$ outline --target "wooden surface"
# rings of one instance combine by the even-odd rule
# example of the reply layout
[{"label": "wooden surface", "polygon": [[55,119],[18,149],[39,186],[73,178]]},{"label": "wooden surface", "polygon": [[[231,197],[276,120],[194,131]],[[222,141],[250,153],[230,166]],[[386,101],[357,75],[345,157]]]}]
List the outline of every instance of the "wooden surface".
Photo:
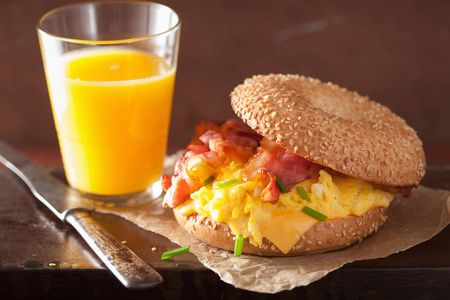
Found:
[{"label": "wooden surface", "polygon": [[[302,74],[333,82],[387,105],[416,129],[423,142],[429,166],[423,183],[431,187],[450,189],[450,138],[448,116],[450,112],[450,17],[450,1],[442,0],[421,1],[409,0],[402,1],[264,0],[199,0],[193,1],[172,0],[160,2],[175,8],[182,18],[181,44],[169,142],[169,153],[184,147],[189,140],[195,124],[201,120],[224,119],[235,116],[230,106],[229,93],[246,78],[255,74],[282,73]],[[256,294],[236,289],[220,280],[218,276],[206,269],[190,254],[178,257],[168,263],[158,260],[162,251],[176,246],[163,237],[143,230],[120,218],[108,215],[96,215],[96,219],[140,256],[159,270],[166,280],[158,289],[132,293],[120,286],[71,228],[62,224],[31,196],[26,187],[4,168],[0,168],[0,299],[60,298],[69,299],[153,299],[206,298],[245,299],[249,298],[284,299],[307,298],[316,299],[426,299],[447,298],[450,291],[450,228],[446,229],[430,241],[401,253],[383,259],[353,263],[306,287],[271,295]],[[35,26],[39,17],[49,10],[78,0],[1,0],[0,8],[0,138],[17,146],[41,165],[61,168],[61,161],[48,96]],[[158,251],[150,251],[154,245]]]},{"label": "wooden surface", "polygon": [[[361,261],[346,265],[307,287],[301,287],[273,295],[253,293],[235,288],[221,281],[218,275],[207,269],[190,253],[165,261],[159,259],[164,251],[178,247],[163,236],[144,230],[132,223],[116,216],[105,214],[94,214],[94,218],[110,232],[144,260],[155,268],[165,279],[164,283],[156,288],[143,291],[130,291],[125,289],[110,273],[92,251],[71,227],[62,223],[47,209],[33,197],[25,185],[13,174],[5,168],[0,168],[0,241],[0,289],[3,299],[31,299],[38,294],[47,299],[59,298],[70,299],[171,299],[215,298],[235,299],[248,298],[282,299],[308,296],[312,299],[387,299],[391,298],[402,299],[444,299],[450,291],[450,227],[446,228],[431,240],[407,250],[383,259]],[[450,164],[429,165],[423,184],[433,188],[450,189]],[[62,177],[62,168],[48,169],[57,177]]]}]

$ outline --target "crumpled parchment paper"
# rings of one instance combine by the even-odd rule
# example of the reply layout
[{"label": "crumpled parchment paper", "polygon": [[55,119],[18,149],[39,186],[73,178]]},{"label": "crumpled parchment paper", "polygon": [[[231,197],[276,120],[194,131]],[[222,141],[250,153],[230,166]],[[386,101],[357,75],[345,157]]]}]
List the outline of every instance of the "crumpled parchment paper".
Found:
[{"label": "crumpled parchment paper", "polygon": [[[382,258],[407,249],[428,240],[437,234],[450,223],[450,191],[442,190],[436,190],[420,186],[412,192],[411,198],[397,197],[388,210],[388,219],[378,231],[361,242],[341,250],[327,253],[313,254],[294,257],[261,257],[246,255],[234,257],[232,253],[209,246],[193,237],[178,225],[171,210],[162,208],[162,198],[140,206],[117,209],[99,209],[98,211],[118,215],[132,222],[145,229],[162,235],[181,246],[190,245],[190,252],[196,255],[201,263],[219,275],[222,280],[238,288],[261,293],[275,293],[306,285],[323,277],[330,272],[339,268],[345,264],[360,260]],[[166,157],[165,168],[165,174],[173,174],[174,164],[179,154]]]}]

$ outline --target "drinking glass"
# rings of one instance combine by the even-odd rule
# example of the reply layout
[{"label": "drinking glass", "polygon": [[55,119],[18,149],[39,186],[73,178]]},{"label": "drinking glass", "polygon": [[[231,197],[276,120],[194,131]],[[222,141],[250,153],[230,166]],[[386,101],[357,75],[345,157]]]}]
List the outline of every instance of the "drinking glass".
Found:
[{"label": "drinking glass", "polygon": [[160,182],[168,135],[177,62],[181,21],[178,15],[169,7],[155,3],[141,1],[111,2],[89,2],[65,6],[50,11],[38,21],[37,28],[52,110],[67,179],[70,185],[95,203],[107,207],[132,205],[159,197],[162,192]]}]

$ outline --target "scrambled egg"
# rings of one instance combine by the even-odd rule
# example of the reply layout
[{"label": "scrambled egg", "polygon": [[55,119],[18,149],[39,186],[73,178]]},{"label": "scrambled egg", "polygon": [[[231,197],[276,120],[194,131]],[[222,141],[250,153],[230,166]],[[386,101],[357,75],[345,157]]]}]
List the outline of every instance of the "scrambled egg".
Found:
[{"label": "scrambled egg", "polygon": [[[235,235],[243,234],[253,245],[258,246],[262,243],[262,239],[266,238],[276,245],[282,252],[287,253],[305,232],[320,221],[302,212],[303,207],[307,206],[327,216],[328,220],[346,217],[352,215],[360,216],[369,210],[376,207],[387,207],[394,198],[392,194],[382,190],[376,189],[368,182],[338,174],[332,175],[321,169],[319,179],[308,179],[296,185],[302,186],[309,196],[310,201],[304,200],[295,187],[290,189],[287,193],[281,193],[277,204],[264,203],[260,201],[260,194],[265,186],[261,181],[244,181],[242,174],[243,164],[232,162],[231,164],[224,166],[217,170],[216,180],[191,195],[191,199],[176,208],[181,210],[182,215],[189,215],[195,212],[213,219],[217,222],[223,222],[229,225],[231,232]],[[219,184],[233,180],[232,184],[221,188]]]}]

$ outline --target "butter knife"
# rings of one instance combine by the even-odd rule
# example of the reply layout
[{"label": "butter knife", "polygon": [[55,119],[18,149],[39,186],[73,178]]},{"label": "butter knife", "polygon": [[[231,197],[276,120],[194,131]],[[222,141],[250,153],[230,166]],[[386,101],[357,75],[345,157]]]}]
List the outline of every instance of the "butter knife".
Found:
[{"label": "butter knife", "polygon": [[62,221],[71,225],[83,238],[108,268],[127,289],[134,290],[139,290],[154,287],[162,282],[163,278],[149,265],[97,223],[91,216],[91,212],[95,210],[95,206],[90,201],[61,181],[51,175],[4,141],[0,141],[0,162],[12,171],[22,179],[34,195]]}]

